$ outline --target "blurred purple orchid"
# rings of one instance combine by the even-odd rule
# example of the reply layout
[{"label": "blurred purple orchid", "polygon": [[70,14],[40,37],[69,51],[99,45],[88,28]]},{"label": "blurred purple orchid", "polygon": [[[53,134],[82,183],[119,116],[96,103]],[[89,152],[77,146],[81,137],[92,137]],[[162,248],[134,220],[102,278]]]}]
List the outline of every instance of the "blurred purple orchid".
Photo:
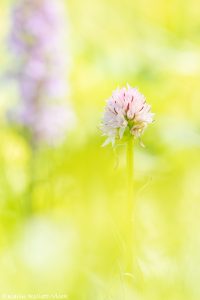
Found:
[{"label": "blurred purple orchid", "polygon": [[16,121],[28,129],[35,142],[43,141],[49,144],[56,143],[64,139],[66,132],[74,123],[74,114],[68,103],[64,104],[60,100],[65,98],[68,94],[67,76],[68,64],[67,57],[64,45],[64,40],[66,36],[66,27],[64,11],[60,0],[20,0],[13,10],[11,32],[9,42],[9,46],[17,62],[15,70],[12,73],[18,85],[21,101],[18,109],[16,109],[9,115]]}]

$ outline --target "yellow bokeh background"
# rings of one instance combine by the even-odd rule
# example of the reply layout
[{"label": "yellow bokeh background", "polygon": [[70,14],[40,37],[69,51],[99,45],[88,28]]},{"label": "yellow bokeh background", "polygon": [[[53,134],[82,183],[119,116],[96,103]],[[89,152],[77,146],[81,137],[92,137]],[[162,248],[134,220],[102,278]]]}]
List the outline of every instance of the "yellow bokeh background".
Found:
[{"label": "yellow bokeh background", "polygon": [[[70,99],[77,116],[77,124],[73,131],[68,135],[64,144],[56,148],[41,147],[34,158],[34,185],[31,191],[34,212],[30,215],[25,212],[23,207],[28,198],[27,189],[30,179],[30,162],[32,158],[30,148],[24,136],[6,121],[6,112],[18,97],[16,89],[2,76],[9,65],[10,57],[6,44],[10,21],[10,10],[15,1],[1,0],[0,7],[0,69],[2,74],[0,84],[0,294],[66,294],[69,300],[139,300],[200,300],[200,294],[200,239],[199,235],[200,223],[200,161],[199,157],[200,143],[200,32],[199,3],[195,0],[148,0],[109,0],[72,0],[66,1],[69,30],[69,50],[71,59],[70,72]],[[142,139],[145,149],[135,142],[135,191],[134,254],[137,266],[131,278],[127,277],[122,270],[127,256],[123,241],[129,237],[129,230],[126,226],[126,198],[127,194],[126,177],[125,146],[120,146],[114,152],[112,147],[101,147],[104,140],[99,129],[99,125],[106,100],[117,86],[125,86],[127,82],[132,86],[137,86],[145,95],[155,114],[155,121],[146,131]]]}]

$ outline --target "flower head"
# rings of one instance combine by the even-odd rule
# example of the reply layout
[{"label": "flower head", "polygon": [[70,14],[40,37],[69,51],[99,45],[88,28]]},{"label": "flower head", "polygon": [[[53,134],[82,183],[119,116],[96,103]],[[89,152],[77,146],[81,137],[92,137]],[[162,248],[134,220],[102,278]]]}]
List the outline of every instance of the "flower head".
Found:
[{"label": "flower head", "polygon": [[144,96],[139,92],[137,88],[133,88],[129,86],[119,89],[119,88],[114,91],[112,95],[107,101],[104,114],[102,121],[101,129],[103,133],[107,138],[104,144],[105,145],[111,142],[113,145],[117,140],[121,140],[124,136],[129,137],[140,137],[146,128],[148,124],[152,123],[154,114],[150,112],[151,106],[147,104]]}]

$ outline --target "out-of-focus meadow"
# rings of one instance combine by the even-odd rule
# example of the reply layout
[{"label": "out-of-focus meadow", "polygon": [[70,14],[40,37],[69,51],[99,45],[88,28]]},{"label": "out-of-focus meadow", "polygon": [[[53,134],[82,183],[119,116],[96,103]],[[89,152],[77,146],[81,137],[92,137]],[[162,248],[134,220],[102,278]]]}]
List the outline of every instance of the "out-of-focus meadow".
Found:
[{"label": "out-of-focus meadow", "polygon": [[[16,86],[5,79],[3,74],[10,66],[10,53],[7,47],[7,37],[10,29],[10,10],[15,1],[1,0],[0,9],[0,68],[1,72],[0,93],[0,294],[20,295],[25,294],[66,294],[69,300],[112,300],[132,299],[200,300],[200,294],[200,161],[199,157],[200,139],[200,30],[199,5],[198,1],[116,0],[84,0],[70,0],[66,2],[69,31],[70,73],[70,99],[76,114],[76,127],[67,135],[65,143],[57,147],[41,146],[34,158],[34,183],[30,189],[30,168],[32,157],[30,147],[25,136],[6,119],[6,111],[11,108],[19,97]],[[133,86],[137,86],[146,97],[156,115],[155,121],[146,131],[143,137],[144,149],[136,142],[135,155],[135,236],[134,249],[137,265],[133,278],[127,280],[123,273],[123,265],[126,258],[126,253],[123,246],[123,240],[126,235],[125,220],[126,185],[125,150],[123,146],[114,151],[111,146],[101,148],[104,139],[99,129],[99,125],[106,99],[116,87],[128,83]],[[31,198],[33,207],[31,214],[26,211],[26,201]]]}]

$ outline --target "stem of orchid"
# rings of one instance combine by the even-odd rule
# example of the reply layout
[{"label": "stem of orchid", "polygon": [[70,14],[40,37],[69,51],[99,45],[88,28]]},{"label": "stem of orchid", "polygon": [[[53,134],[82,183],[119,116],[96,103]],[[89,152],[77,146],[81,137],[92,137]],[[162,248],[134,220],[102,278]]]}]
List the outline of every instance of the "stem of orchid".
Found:
[{"label": "stem of orchid", "polygon": [[134,226],[133,222],[134,204],[134,140],[132,136],[127,143],[127,181],[128,187],[127,185],[128,193],[127,214],[127,218],[126,237],[126,241],[127,269],[127,273],[132,274],[133,270],[133,260],[134,262],[133,255],[133,242]]},{"label": "stem of orchid", "polygon": [[25,215],[28,217],[33,214],[33,207],[34,209],[33,200],[33,195],[35,183],[35,155],[36,155],[35,151],[35,147],[31,140],[30,145],[30,158],[28,166],[28,170],[29,182],[27,188],[25,200]]},{"label": "stem of orchid", "polygon": [[130,213],[130,217],[132,220],[133,206],[133,190],[134,172],[134,142],[133,138],[130,138],[127,144],[127,166],[128,190],[128,209]]}]

